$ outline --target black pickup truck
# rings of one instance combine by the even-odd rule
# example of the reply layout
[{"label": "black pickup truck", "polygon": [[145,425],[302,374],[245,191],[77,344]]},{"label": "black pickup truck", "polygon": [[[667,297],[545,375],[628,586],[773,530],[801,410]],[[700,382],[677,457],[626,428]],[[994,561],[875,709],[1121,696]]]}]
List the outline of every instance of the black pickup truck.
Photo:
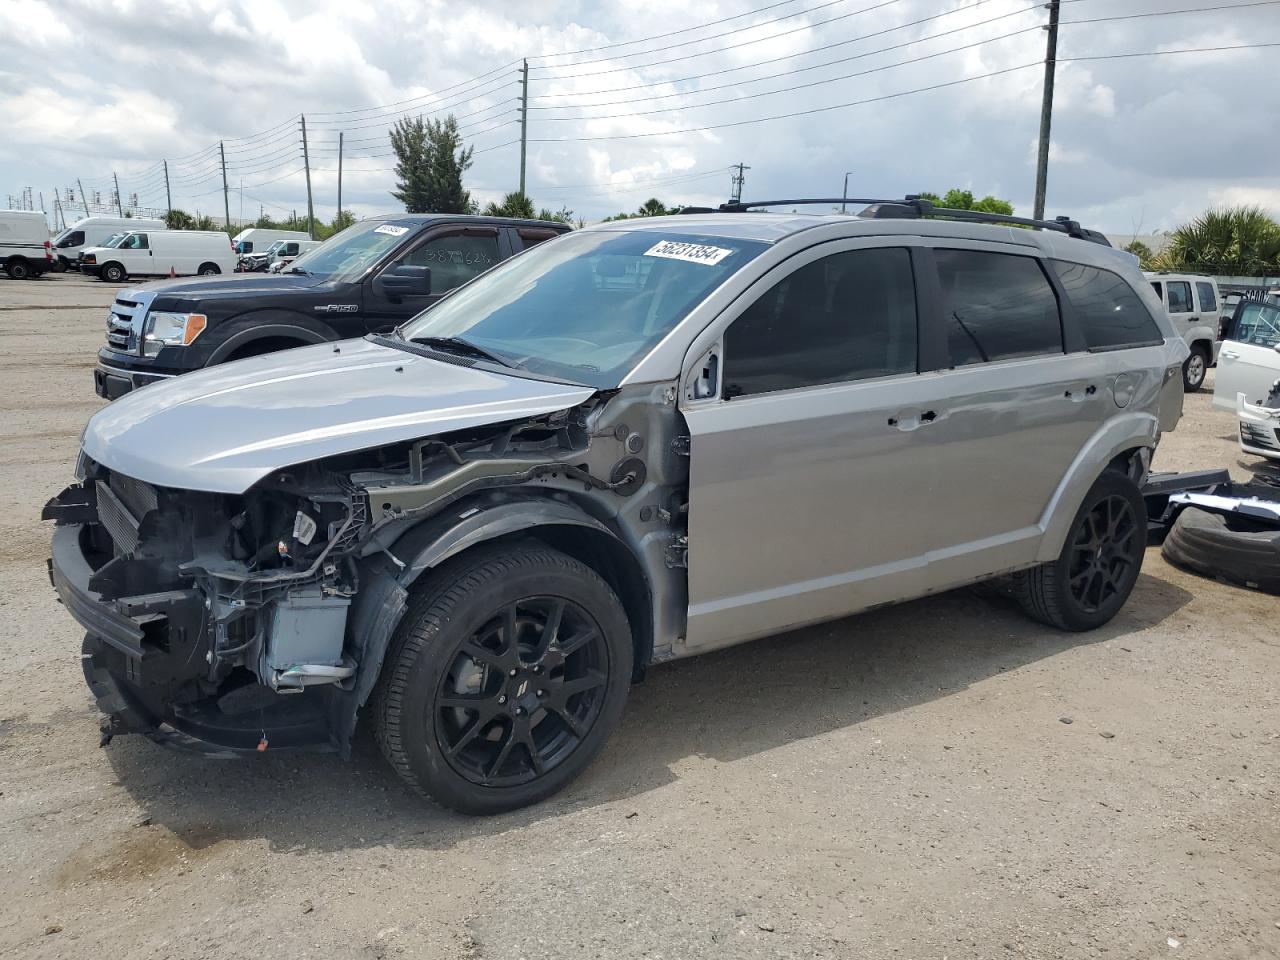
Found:
[{"label": "black pickup truck", "polygon": [[362,220],[296,260],[286,272],[276,275],[237,275],[156,282],[120,290],[107,317],[107,343],[100,351],[94,376],[96,393],[111,400],[151,382],[227,361],[294,347],[387,331],[425,309],[448,292],[512,255],[570,229],[562,223],[459,215],[402,214]]}]

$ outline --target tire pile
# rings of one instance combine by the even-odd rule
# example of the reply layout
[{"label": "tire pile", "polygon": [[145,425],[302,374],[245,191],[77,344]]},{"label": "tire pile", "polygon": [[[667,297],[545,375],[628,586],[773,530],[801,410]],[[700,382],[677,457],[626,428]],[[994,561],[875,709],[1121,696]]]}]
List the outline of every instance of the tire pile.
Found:
[{"label": "tire pile", "polygon": [[[1183,569],[1232,584],[1280,595],[1280,525],[1240,514],[1224,514],[1189,506],[1181,510],[1163,543],[1162,554],[1167,561]],[[1260,482],[1232,485],[1232,496],[1280,501],[1280,486]]]}]

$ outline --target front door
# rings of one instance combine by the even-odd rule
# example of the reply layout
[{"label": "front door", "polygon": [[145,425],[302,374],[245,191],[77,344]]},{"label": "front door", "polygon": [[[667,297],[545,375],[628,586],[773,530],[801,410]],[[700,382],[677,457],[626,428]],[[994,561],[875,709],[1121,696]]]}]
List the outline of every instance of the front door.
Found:
[{"label": "front door", "polygon": [[917,372],[917,295],[911,242],[905,239],[889,248],[881,241],[847,240],[819,245],[787,261],[752,286],[692,348],[687,376],[705,384],[683,392],[681,408],[691,434],[688,557],[688,646],[702,648],[745,640],[920,593],[937,474],[922,438],[932,426],[920,400],[921,377]]},{"label": "front door", "polygon": [[1272,384],[1280,377],[1280,355],[1276,352],[1280,343],[1280,307],[1265,302],[1245,301],[1239,305],[1220,350],[1215,380],[1214,406],[1233,411],[1237,410],[1237,394],[1244,394],[1247,401],[1256,404],[1267,397]]},{"label": "front door", "polygon": [[400,265],[430,267],[432,282],[430,295],[389,297],[382,292],[375,276],[364,283],[364,315],[368,332],[386,332],[430,306],[447,293],[500,262],[498,229],[494,227],[450,226],[428,231],[420,241],[395,260],[383,266],[379,273]]}]

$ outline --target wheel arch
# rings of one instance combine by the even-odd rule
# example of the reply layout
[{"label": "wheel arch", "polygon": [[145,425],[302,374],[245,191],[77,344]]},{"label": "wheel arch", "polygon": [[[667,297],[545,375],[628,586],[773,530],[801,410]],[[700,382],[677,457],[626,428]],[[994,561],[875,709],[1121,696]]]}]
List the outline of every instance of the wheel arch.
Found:
[{"label": "wheel arch", "polygon": [[206,365],[224,362],[234,353],[258,341],[287,339],[297,341],[298,346],[328,342],[339,338],[330,328],[317,324],[304,326],[287,318],[279,318],[252,325],[231,334],[214,349]]},{"label": "wheel arch", "polygon": [[1143,481],[1159,436],[1159,420],[1154,414],[1134,412],[1113,419],[1099,429],[1082,448],[1063,477],[1041,516],[1039,525],[1043,531],[1037,556],[1037,562],[1049,562],[1058,556],[1068,535],[1071,522],[1089,490],[1106,469],[1120,469],[1140,485]]},{"label": "wheel arch", "polygon": [[502,541],[537,540],[586,564],[608,582],[622,603],[632,629],[636,680],[641,679],[653,652],[652,588],[642,563],[627,544],[604,523],[570,501],[541,497],[524,497],[493,502],[462,501],[445,511],[445,516],[425,521],[402,534],[390,547],[390,553],[405,565],[397,580],[406,591],[423,574],[476,547]]}]

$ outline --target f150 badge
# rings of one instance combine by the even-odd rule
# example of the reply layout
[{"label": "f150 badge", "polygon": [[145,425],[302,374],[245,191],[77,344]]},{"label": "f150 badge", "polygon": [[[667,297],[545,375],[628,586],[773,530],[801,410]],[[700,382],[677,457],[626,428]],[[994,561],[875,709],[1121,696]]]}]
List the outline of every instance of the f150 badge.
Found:
[{"label": "f150 badge", "polygon": [[325,305],[317,305],[313,307],[314,312],[331,313],[357,313],[359,309],[359,304],[327,304]]}]

